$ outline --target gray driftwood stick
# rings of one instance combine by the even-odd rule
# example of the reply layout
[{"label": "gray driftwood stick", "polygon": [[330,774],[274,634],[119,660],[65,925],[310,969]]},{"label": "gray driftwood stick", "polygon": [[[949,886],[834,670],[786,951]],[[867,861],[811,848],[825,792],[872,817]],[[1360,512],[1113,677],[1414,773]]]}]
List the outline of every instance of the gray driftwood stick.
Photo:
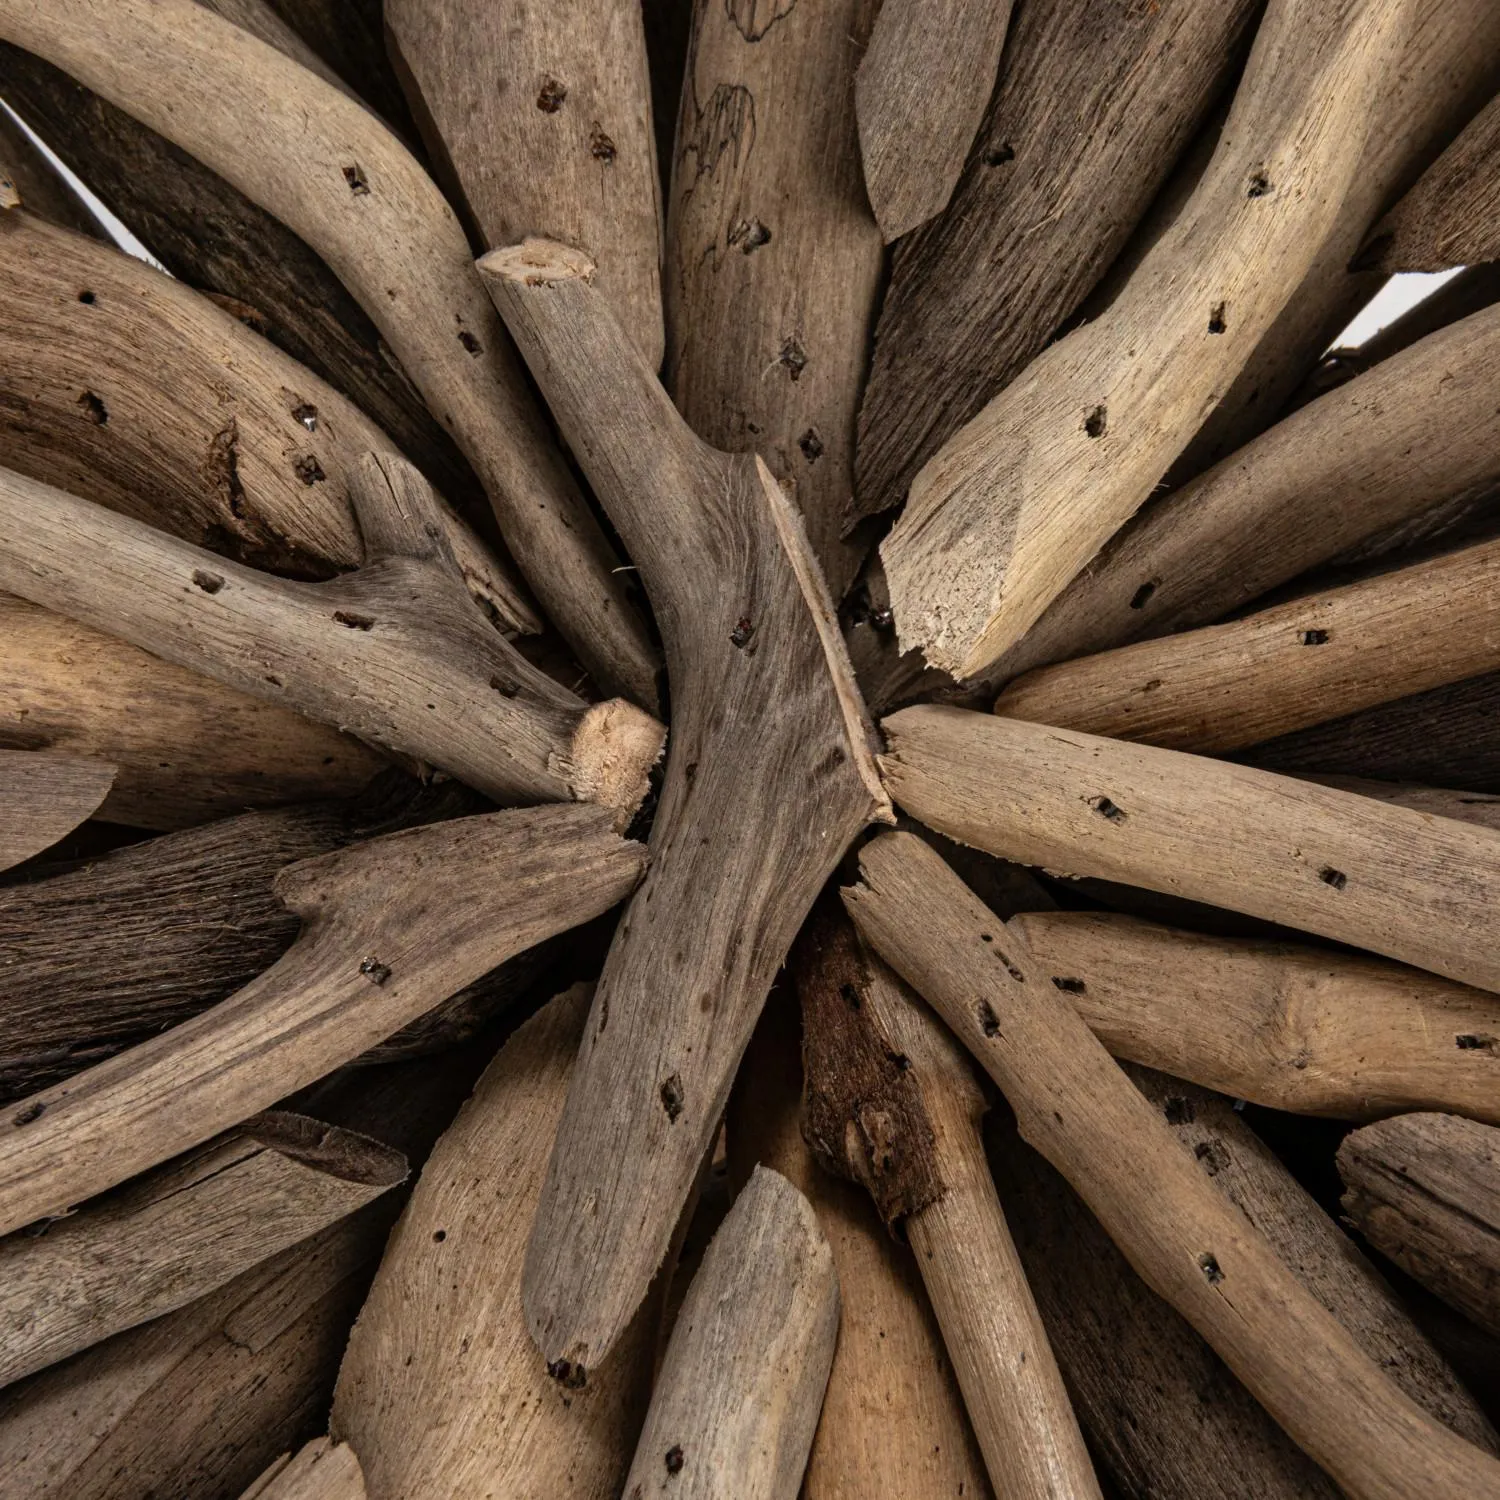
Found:
[{"label": "gray driftwood stick", "polygon": [[638,565],[662,630],[673,696],[672,750],[652,832],[650,872],[616,932],[597,992],[528,1252],[526,1301],[531,1327],[549,1362],[589,1368],[607,1353],[647,1292],[722,1115],[733,1078],[774,976],[818,891],[859,829],[891,814],[871,756],[871,737],[827,591],[794,507],[759,458],[718,452],[692,434],[590,283],[587,257],[544,241],[486,256],[483,273],[572,450]]},{"label": "gray driftwood stick", "polygon": [[281,1456],[243,1492],[239,1500],[366,1500],[367,1491],[359,1461],[350,1447],[321,1436],[310,1441],[295,1453]]},{"label": "gray driftwood stick", "polygon": [[0,750],[0,870],[5,870],[45,850],[98,811],[116,778],[117,768],[104,761],[48,751]]}]

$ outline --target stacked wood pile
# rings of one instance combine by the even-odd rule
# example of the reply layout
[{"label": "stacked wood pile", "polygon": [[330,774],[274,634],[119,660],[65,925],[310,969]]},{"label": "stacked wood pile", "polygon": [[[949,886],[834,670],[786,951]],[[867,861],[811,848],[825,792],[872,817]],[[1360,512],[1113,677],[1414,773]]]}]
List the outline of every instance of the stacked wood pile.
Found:
[{"label": "stacked wood pile", "polygon": [[[1500,1500],[1500,463],[1500,6],[1465,0],[0,0],[0,1426],[3,1500],[689,1500],[1089,1500]],[[1389,272],[1466,269],[1362,347],[1327,350]],[[79,181],[159,263],[115,248]]]}]

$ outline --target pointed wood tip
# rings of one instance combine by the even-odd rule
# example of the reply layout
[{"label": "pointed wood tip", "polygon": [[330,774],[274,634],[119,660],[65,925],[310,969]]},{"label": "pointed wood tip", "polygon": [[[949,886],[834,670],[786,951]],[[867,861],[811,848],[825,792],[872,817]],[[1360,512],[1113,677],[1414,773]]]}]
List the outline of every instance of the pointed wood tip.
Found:
[{"label": "pointed wood tip", "polygon": [[0,750],[0,770],[5,788],[0,803],[0,870],[7,869],[45,850],[96,813],[112,789],[119,768],[107,761],[43,750]]},{"label": "pointed wood tip", "polygon": [[519,244],[492,250],[478,260],[476,266],[482,277],[536,287],[577,279],[592,282],[597,265],[585,251],[558,242],[539,237],[529,237]]}]

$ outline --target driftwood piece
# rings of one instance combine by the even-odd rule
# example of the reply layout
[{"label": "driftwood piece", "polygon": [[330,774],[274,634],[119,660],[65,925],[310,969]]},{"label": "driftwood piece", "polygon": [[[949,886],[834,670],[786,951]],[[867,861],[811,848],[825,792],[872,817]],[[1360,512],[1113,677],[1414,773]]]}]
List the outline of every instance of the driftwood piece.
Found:
[{"label": "driftwood piece", "polygon": [[359,99],[359,95],[338,74],[279,13],[268,0],[197,0],[201,4],[277,49],[353,99]]},{"label": "driftwood piece", "polygon": [[74,189],[46,157],[8,111],[0,108],[0,205],[7,209],[20,207],[48,221],[62,225],[75,232],[103,239],[106,235],[103,226]]},{"label": "driftwood piece", "polygon": [[472,817],[404,831],[293,865],[277,876],[276,893],[305,922],[302,937],[274,967],[215,1008],[17,1105],[0,1125],[0,1231],[54,1214],[215,1135],[352,1059],[515,953],[611,907],[625,896],[641,873],[643,849],[610,833],[610,815],[600,809],[559,806]]},{"label": "driftwood piece", "polygon": [[1109,0],[1025,0],[1012,19],[994,98],[947,213],[897,245],[879,319],[872,366],[859,417],[855,508],[866,515],[900,504],[921,465],[1010,382],[1053,337],[1118,254],[1221,87],[1256,8],[1249,0],[1219,0],[1182,7],[1123,6]]},{"label": "driftwood piece", "polygon": [[0,470],[0,586],[85,623],[121,634],[152,653],[444,769],[501,803],[577,799],[633,811],[644,795],[649,771],[660,752],[663,729],[623,699],[590,706],[526,661],[472,604],[444,536],[436,496],[418,472],[398,456],[371,454],[349,473],[349,490],[370,559],[354,573],[320,584],[273,578],[9,471]]},{"label": "driftwood piece", "polygon": [[652,867],[617,931],[602,975],[528,1253],[525,1298],[531,1327],[548,1361],[590,1367],[607,1353],[646,1293],[724,1109],[734,1074],[777,969],[819,889],[860,828],[890,813],[870,752],[871,736],[828,595],[794,508],[758,458],[718,453],[692,434],[589,284],[587,258],[544,241],[486,256],[485,277],[567,440],[638,565],[662,629],[672,693],[673,746],[651,836]]},{"label": "driftwood piece", "polygon": [[311,1440],[294,1455],[282,1455],[241,1495],[240,1500],[366,1500],[367,1493],[359,1461],[350,1447],[324,1437]]},{"label": "driftwood piece", "polygon": [[919,705],[883,721],[889,750],[881,765],[891,796],[904,810],[956,841],[1048,870],[1120,881],[1244,913],[1354,945],[1480,988],[1500,990],[1500,964],[1488,935],[1500,875],[1500,840],[1494,832],[1251,768],[957,709]]},{"label": "driftwood piece", "polygon": [[947,208],[993,91],[1012,10],[1010,0],[883,0],[856,78],[856,112],[865,185],[886,243],[897,240]]},{"label": "driftwood piece", "polygon": [[804,1132],[821,1162],[867,1187],[889,1227],[903,1232],[916,1258],[996,1494],[1010,1497],[1099,1496],[1098,1483],[985,1161],[978,1125],[986,1107],[968,1059],[944,1028],[880,961],[869,956],[845,919],[820,912],[800,935],[792,960],[803,1008],[806,1070]]},{"label": "driftwood piece", "polygon": [[1409,11],[1374,0],[1323,0],[1314,10],[1285,0],[1271,0],[1212,163],[1183,209],[1102,316],[1062,338],[938,452],[917,475],[906,511],[881,548],[902,646],[920,645],[930,664],[971,677],[1016,641],[1094,553],[1141,505],[1201,424],[1215,393],[1232,381],[1294,292],[1331,227],[1359,160],[1369,114],[1406,39]]},{"label": "driftwood piece", "polygon": [[461,200],[487,248],[505,246],[531,235],[543,235],[586,249],[599,266],[599,284],[646,363],[658,368],[663,355],[660,196],[641,0],[553,0],[542,8],[516,0],[498,7],[465,0],[390,0],[385,20],[393,55],[412,92],[413,112],[427,128],[429,154],[451,166]]},{"label": "driftwood piece", "polygon": [[769,1168],[757,1167],[715,1236],[688,1291],[659,1372],[624,1494],[702,1500],[721,1495],[731,1474],[734,1493],[746,1500],[793,1500],[798,1494],[833,1358],[839,1323],[839,1288],[832,1255],[811,1206],[793,1186]]},{"label": "driftwood piece", "polygon": [[129,1328],[175,1310],[362,1207],[406,1178],[406,1158],[375,1140],[296,1114],[270,1110],[223,1137],[44,1227],[42,1234],[13,1234],[0,1241],[0,1324],[4,1329],[0,1384],[9,1383]]},{"label": "driftwood piece", "polygon": [[1341,1204],[1352,1222],[1374,1247],[1481,1327],[1500,1336],[1500,1130],[1449,1114],[1411,1114],[1368,1125],[1348,1136],[1339,1149],[1338,1163],[1346,1188]]},{"label": "driftwood piece", "polygon": [[382,332],[432,410],[453,434],[486,487],[507,542],[547,614],[600,683],[649,705],[655,701],[655,656],[613,567],[616,560],[560,456],[552,446],[496,319],[473,273],[467,241],[452,208],[400,142],[364,109],[282,54],[190,0],[60,0],[40,12],[27,0],[9,0],[0,10],[0,37],[38,53],[193,154],[302,236],[331,266]]},{"label": "driftwood piece", "polygon": [[1483,827],[1500,830],[1500,796],[1465,792],[1445,787],[1435,787],[1402,782],[1388,782],[1359,777],[1306,773],[1303,779],[1431,814],[1471,822]]},{"label": "driftwood piece", "polygon": [[0,750],[0,870],[5,870],[45,850],[97,812],[106,799],[117,774],[114,766],[104,761],[42,751]]},{"label": "driftwood piece", "polygon": [[935,1006],[1000,1086],[1015,1109],[1023,1136],[1067,1176],[1144,1279],[1192,1323],[1285,1429],[1351,1497],[1470,1496],[1500,1491],[1500,1463],[1442,1426],[1404,1394],[1282,1262],[1261,1233],[1222,1195],[1039,969],[1016,935],[982,905],[921,839],[891,833],[866,846],[861,856],[862,883],[844,894],[865,939]]},{"label": "driftwood piece", "polygon": [[819,6],[697,2],[676,140],[667,240],[666,293],[668,336],[665,383],[696,434],[725,451],[757,451],[795,496],[834,599],[841,599],[858,567],[868,539],[842,537],[852,493],[856,414],[882,271],[882,241],[863,189],[853,107],[854,71],[875,10],[873,0],[840,0]]},{"label": "driftwood piece", "polygon": [[[392,1238],[345,1355],[334,1403],[333,1432],[355,1449],[375,1495],[443,1497],[542,1495],[554,1487],[582,1500],[610,1500],[619,1495],[649,1391],[653,1308],[644,1311],[608,1362],[579,1386],[550,1379],[529,1335],[521,1301],[522,1267],[527,1237],[588,1009],[588,989],[581,986],[554,1001],[514,1034],[432,1154]],[[465,1379],[453,1380],[455,1359]]]}]

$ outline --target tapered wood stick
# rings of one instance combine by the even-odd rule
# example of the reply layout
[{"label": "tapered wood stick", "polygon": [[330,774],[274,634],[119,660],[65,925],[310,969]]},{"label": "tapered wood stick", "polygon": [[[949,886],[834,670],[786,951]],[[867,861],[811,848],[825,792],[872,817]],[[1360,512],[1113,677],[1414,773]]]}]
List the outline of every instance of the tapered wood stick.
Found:
[{"label": "tapered wood stick", "polygon": [[16,865],[49,847],[94,814],[105,800],[116,777],[116,767],[103,761],[56,753],[0,750],[0,867],[0,871]]},{"label": "tapered wood stick", "polygon": [[26,0],[8,0],[0,9],[0,37],[35,51],[198,158],[296,231],[330,264],[382,332],[432,409],[457,440],[484,484],[518,563],[553,622],[601,683],[653,704],[655,656],[619,581],[607,543],[544,432],[492,311],[472,273],[467,243],[455,215],[409,153],[372,115],[290,59],[190,0],[61,0],[40,13]]},{"label": "tapered wood stick", "polygon": [[281,703],[447,770],[499,802],[586,799],[628,810],[638,805],[661,744],[662,727],[623,699],[588,706],[529,663],[473,608],[443,537],[436,497],[421,476],[399,456],[366,455],[348,477],[369,560],[354,574],[319,585],[293,582],[264,575],[19,475],[0,469],[0,587],[103,629],[128,635],[132,643],[247,692]]},{"label": "tapered wood stick", "polygon": [[590,285],[587,258],[544,241],[485,257],[485,278],[572,449],[638,564],[662,628],[672,689],[673,747],[651,837],[652,869],[617,932],[603,971],[528,1252],[525,1292],[530,1325],[549,1362],[590,1367],[606,1354],[633,1314],[660,1263],[724,1108],[735,1071],[775,973],[818,890],[859,828],[890,813],[869,752],[870,734],[826,590],[795,511],[761,461],[715,452],[691,433]]},{"label": "tapered wood stick", "polygon": [[56,1213],[224,1130],[351,1059],[510,956],[617,903],[638,879],[644,850],[610,833],[605,810],[560,806],[473,817],[405,831],[291,866],[276,878],[277,895],[304,920],[304,933],[285,957],[251,984],[209,1011],[15,1106],[0,1125],[0,1233]]},{"label": "tapered wood stick", "polygon": [[1410,7],[1373,0],[1324,0],[1310,13],[1306,6],[1272,0],[1213,161],[1185,207],[1103,315],[1057,343],[940,450],[917,476],[905,514],[882,546],[902,646],[920,645],[930,664],[970,677],[1015,642],[1095,551],[1144,501],[1204,420],[1206,392],[1221,390],[1234,378],[1294,291],[1335,219],[1358,162],[1370,110],[1407,35]]},{"label": "tapered wood stick", "polygon": [[700,1500],[719,1495],[731,1474],[735,1493],[749,1500],[791,1500],[798,1494],[833,1358],[839,1320],[839,1289],[831,1252],[809,1204],[791,1184],[770,1169],[758,1167],[720,1227],[689,1289],[666,1352],[623,1493]]},{"label": "tapered wood stick", "polygon": [[1025,1137],[1067,1176],[1142,1276],[1198,1329],[1297,1442],[1353,1497],[1500,1494],[1500,1463],[1438,1424],[1401,1392],[1285,1266],[1260,1233],[1218,1192],[1007,928],[973,896],[921,839],[892,833],[865,847],[861,857],[862,884],[846,892],[846,902],[864,937],[920,992],[924,993],[1005,1091]]},{"label": "tapered wood stick", "polygon": [[665,383],[696,434],[725,451],[757,451],[796,500],[835,601],[847,590],[866,548],[865,539],[842,537],[852,493],[855,419],[882,270],[882,238],[864,192],[853,106],[854,72],[876,8],[871,0],[841,0],[825,5],[731,5],[695,0],[693,34],[678,123],[668,224],[666,289],[668,337]]},{"label": "tapered wood stick", "polygon": [[806,1067],[804,1130],[820,1161],[867,1187],[889,1227],[901,1229],[913,1249],[997,1496],[1098,1496],[1098,1484],[985,1162],[978,1123],[986,1107],[968,1061],[947,1031],[880,961],[869,956],[848,923],[832,912],[817,914],[798,940],[792,961],[803,1006]]},{"label": "tapered wood stick", "polygon": [[240,1500],[366,1500],[367,1493],[359,1461],[350,1447],[323,1437],[311,1440],[294,1455],[283,1455],[243,1493]]},{"label": "tapered wood stick", "polygon": [[1500,1335],[1500,1130],[1449,1114],[1413,1114],[1382,1121],[1352,1133],[1339,1148],[1338,1165],[1346,1187],[1342,1209],[1370,1243],[1479,1326]]},{"label": "tapered wood stick", "polygon": [[1490,908],[1500,885],[1500,839],[1495,832],[1242,766],[951,708],[919,705],[883,721],[889,752],[881,762],[887,786],[900,807],[950,838],[1026,864],[1112,880],[1197,900],[1325,936],[1486,989],[1500,989],[1500,964],[1488,939]]},{"label": "tapered wood stick", "polygon": [[[480,1081],[473,1096],[434,1150],[392,1239],[345,1355],[334,1403],[332,1431],[357,1453],[375,1495],[458,1497],[479,1494],[538,1495],[558,1486],[583,1500],[610,1500],[619,1495],[649,1391],[653,1309],[643,1313],[607,1363],[578,1387],[551,1380],[530,1338],[521,1301],[522,1266],[530,1224],[589,1005],[588,987],[580,986],[555,1000],[517,1031]],[[461,1358],[465,1381],[452,1380],[453,1360]],[[477,1194],[476,1179],[491,1186]]]}]

